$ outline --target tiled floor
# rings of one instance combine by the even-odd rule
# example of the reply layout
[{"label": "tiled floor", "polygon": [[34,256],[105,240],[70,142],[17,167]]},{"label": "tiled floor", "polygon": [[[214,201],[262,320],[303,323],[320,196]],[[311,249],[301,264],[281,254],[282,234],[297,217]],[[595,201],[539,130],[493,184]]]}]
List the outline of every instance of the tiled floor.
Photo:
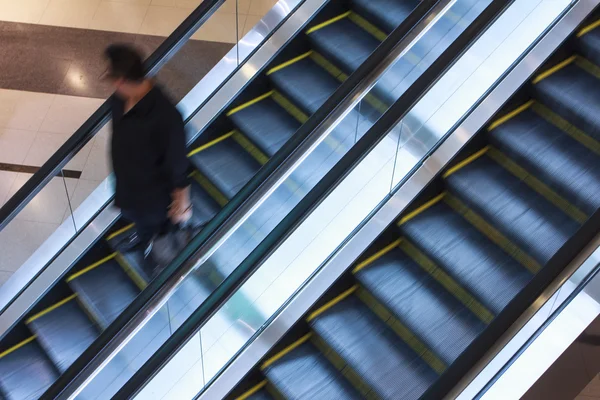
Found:
[{"label": "tiled floor", "polygon": [[584,389],[574,400],[596,400],[600,399],[600,375],[597,375]]}]

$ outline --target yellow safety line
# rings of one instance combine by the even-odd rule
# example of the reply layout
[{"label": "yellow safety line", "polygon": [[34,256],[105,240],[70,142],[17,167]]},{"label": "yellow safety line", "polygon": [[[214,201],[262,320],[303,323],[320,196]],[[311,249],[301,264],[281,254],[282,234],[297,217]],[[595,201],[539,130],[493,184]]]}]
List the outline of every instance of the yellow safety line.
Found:
[{"label": "yellow safety line", "polygon": [[241,396],[236,399],[237,400],[245,400],[259,391],[267,385],[267,381],[265,380],[260,383],[252,388]]},{"label": "yellow safety line", "polygon": [[600,19],[595,22],[589,25],[588,25],[582,29],[577,33],[577,37],[581,37],[594,29],[598,27],[600,27]]},{"label": "yellow safety line", "polygon": [[533,105],[534,101],[530,100],[516,109],[502,117],[496,120],[488,126],[487,130],[490,131],[494,130],[496,128],[529,108]]},{"label": "yellow safety line", "polygon": [[65,280],[69,282],[84,274],[97,267],[116,257],[117,253],[115,252],[108,256],[87,267],[76,273],[70,276]]},{"label": "yellow safety line", "polygon": [[400,220],[397,225],[401,225],[407,222],[411,219],[415,217],[422,212],[426,210],[437,203],[443,199],[446,193],[444,192],[424,204],[408,214],[402,218]]},{"label": "yellow safety line", "polygon": [[11,353],[15,351],[29,343],[36,339],[36,335],[31,337],[21,342],[5,351],[1,353],[0,354],[0,358],[2,358]]},{"label": "yellow safety line", "polygon": [[353,293],[358,289],[358,285],[354,285],[349,289],[344,292],[322,306],[308,316],[307,321],[311,321],[312,320],[324,312],[349,296]]},{"label": "yellow safety line", "polygon": [[310,332],[298,340],[285,348],[281,351],[272,357],[265,361],[261,367],[261,370],[263,370],[271,365],[289,353],[293,350],[309,340],[312,335]]},{"label": "yellow safety line", "polygon": [[348,11],[344,13],[331,19],[319,24],[312,27],[306,31],[306,34],[310,34],[327,26],[347,17],[351,14],[351,11]]},{"label": "yellow safety line", "polygon": [[459,163],[448,170],[443,174],[443,177],[446,178],[467,165],[472,162],[484,155],[489,149],[489,146],[487,146],[482,149],[467,158]]},{"label": "yellow safety line", "polygon": [[355,267],[352,272],[354,274],[370,264],[383,256],[395,248],[400,244],[401,240],[402,239],[398,239],[366,259]]},{"label": "yellow safety line", "polygon": [[258,97],[239,106],[229,111],[229,112],[225,115],[230,116],[240,111],[269,97],[273,94],[273,90],[270,91]]},{"label": "yellow safety line", "polygon": [[382,31],[358,14],[353,12],[350,13],[349,19],[368,33],[380,41],[384,41],[388,36]]},{"label": "yellow safety line", "polygon": [[47,314],[61,306],[72,300],[77,297],[77,294],[74,294],[70,296],[61,301],[46,309],[38,313],[26,320],[27,325],[28,324],[41,317]]},{"label": "yellow safety line", "polygon": [[270,75],[278,71],[303,59],[308,57],[312,54],[312,50],[305,53],[303,54],[290,60],[279,65],[269,70],[266,74],[266,75]]},{"label": "yellow safety line", "polygon": [[187,156],[190,157],[214,145],[220,142],[225,140],[230,137],[235,133],[235,130],[233,130],[224,135],[205,144],[197,148],[190,152]]},{"label": "yellow safety line", "polygon": [[571,56],[571,57],[542,73],[535,78],[532,83],[535,84],[539,83],[542,80],[555,73],[561,69],[574,62],[577,57],[578,56]]},{"label": "yellow safety line", "polygon": [[119,235],[134,227],[134,224],[132,223],[114,232],[108,236],[107,236],[106,240],[110,240]]}]

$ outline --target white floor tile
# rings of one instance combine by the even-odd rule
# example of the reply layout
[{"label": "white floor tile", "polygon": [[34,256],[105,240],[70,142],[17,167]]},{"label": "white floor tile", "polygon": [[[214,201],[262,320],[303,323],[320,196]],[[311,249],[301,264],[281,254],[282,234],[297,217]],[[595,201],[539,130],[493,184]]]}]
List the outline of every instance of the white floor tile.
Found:
[{"label": "white floor tile", "polygon": [[17,177],[18,173],[5,171],[0,171],[0,206],[4,204],[8,200],[10,191]]},{"label": "white floor tile", "polygon": [[98,99],[70,96],[57,95],[47,113],[39,129],[41,131],[51,133],[73,134],[89,117],[94,112],[100,107],[104,100]]},{"label": "white floor tile", "polygon": [[29,23],[38,23],[40,20],[48,4],[49,0],[0,0],[0,20],[7,21]]},{"label": "white floor tile", "polygon": [[279,0],[252,0],[249,9],[248,14],[252,15],[263,16],[272,9]]},{"label": "white floor tile", "polygon": [[30,149],[36,136],[36,133],[32,131],[21,130],[5,128],[0,128],[0,162],[5,163],[18,164],[22,164]]},{"label": "white floor tile", "polygon": [[35,138],[31,147],[24,160],[24,165],[39,166],[43,165],[70,136],[69,134],[59,134],[55,133],[39,132]]},{"label": "white floor tile", "polygon": [[70,160],[64,168],[68,170],[78,171],[82,171],[86,164],[94,144],[95,139],[93,139],[81,149],[75,156],[71,161]]},{"label": "white floor tile", "polygon": [[190,10],[194,9],[199,6],[200,3],[202,3],[202,0],[152,0],[150,5],[157,6],[174,7],[187,9]]},{"label": "white floor tile", "polygon": [[147,6],[151,4],[152,0],[101,0],[104,2],[113,2],[122,3],[139,5],[143,5]]},{"label": "white floor tile", "polygon": [[0,254],[3,254],[0,258],[0,271],[7,271],[11,273],[17,270],[38,248],[56,229],[60,225],[20,220],[15,219],[4,229],[0,233]]},{"label": "white floor tile", "polygon": [[236,13],[236,1],[237,3],[237,11],[241,14],[248,14],[251,4],[251,0],[227,0],[219,9],[220,12],[232,13]]},{"label": "white floor tile", "polygon": [[37,131],[40,127],[54,100],[55,95],[39,93],[0,89],[0,127]]},{"label": "white floor tile", "polygon": [[111,172],[111,165],[108,152],[108,147],[109,143],[107,140],[103,140],[96,138],[93,145],[85,165],[82,171],[81,179],[100,181],[104,180]]},{"label": "white floor tile", "polygon": [[216,12],[192,37],[192,39],[210,41],[229,43],[236,43],[237,41],[236,20],[237,19],[238,22],[240,37],[244,27],[246,19],[246,15],[240,15],[236,18],[236,14],[232,13]]},{"label": "white floor tile", "polygon": [[71,206],[73,209],[75,211],[101,183],[101,181],[87,180],[83,179],[79,179],[77,183],[73,194],[71,198]]},{"label": "white floor tile", "polygon": [[97,9],[101,0],[50,0],[50,1],[40,21],[40,24],[66,27],[81,28],[88,28]]},{"label": "white floor tile", "polygon": [[190,15],[190,10],[181,8],[157,6],[150,6],[140,29],[141,34],[161,36],[168,36]]},{"label": "white floor tile", "polygon": [[248,15],[245,24],[242,37],[243,36],[245,36],[256,24],[260,22],[263,17],[263,16],[252,15]]},{"label": "white floor tile", "polygon": [[138,33],[148,9],[147,5],[134,4],[111,2],[101,2],[90,24],[90,28],[94,29],[118,32],[133,33]]}]

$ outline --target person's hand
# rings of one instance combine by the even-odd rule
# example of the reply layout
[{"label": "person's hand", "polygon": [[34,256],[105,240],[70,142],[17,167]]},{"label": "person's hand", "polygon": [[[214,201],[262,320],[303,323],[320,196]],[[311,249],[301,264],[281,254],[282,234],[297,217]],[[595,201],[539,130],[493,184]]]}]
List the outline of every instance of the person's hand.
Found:
[{"label": "person's hand", "polygon": [[184,224],[188,222],[192,216],[193,211],[192,206],[190,199],[190,187],[179,189],[175,189],[172,194],[172,202],[169,208],[168,215],[171,220],[174,224]]}]

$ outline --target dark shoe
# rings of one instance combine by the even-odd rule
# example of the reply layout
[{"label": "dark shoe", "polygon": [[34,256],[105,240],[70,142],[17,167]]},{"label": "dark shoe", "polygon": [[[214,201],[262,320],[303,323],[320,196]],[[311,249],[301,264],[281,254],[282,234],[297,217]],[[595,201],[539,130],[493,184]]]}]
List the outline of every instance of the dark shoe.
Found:
[{"label": "dark shoe", "polygon": [[116,246],[120,251],[127,252],[137,249],[142,243],[138,233],[134,231],[129,235],[120,240]]}]

